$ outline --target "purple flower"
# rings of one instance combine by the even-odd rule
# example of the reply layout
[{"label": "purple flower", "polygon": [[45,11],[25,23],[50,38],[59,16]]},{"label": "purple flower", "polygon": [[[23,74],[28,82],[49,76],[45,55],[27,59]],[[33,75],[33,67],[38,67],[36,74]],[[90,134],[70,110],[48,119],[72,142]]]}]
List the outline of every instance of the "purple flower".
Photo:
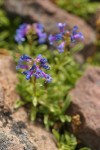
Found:
[{"label": "purple flower", "polygon": [[[16,69],[24,69],[24,71],[22,72],[25,76],[26,74],[26,79],[28,80],[33,76],[37,77],[36,78],[36,79],[43,78],[48,82],[52,81],[50,75],[46,74],[45,73],[41,68],[43,68],[47,70],[50,69],[50,68],[47,63],[47,59],[42,57],[42,55],[40,54],[34,59],[33,59],[27,55],[22,55],[19,60],[18,62],[18,66],[17,64]],[[31,65],[30,63],[31,61]]]},{"label": "purple flower", "polygon": [[60,31],[60,32],[64,32],[65,30],[66,23],[58,23],[57,25]]},{"label": "purple flower", "polygon": [[46,74],[46,82],[50,83],[52,81],[52,77],[48,74]]},{"label": "purple flower", "polygon": [[73,35],[77,33],[78,29],[79,29],[78,26],[75,25],[72,30],[72,33]]},{"label": "purple flower", "polygon": [[17,71],[19,69],[29,69],[29,66],[28,65],[18,64],[18,66],[16,66]]},{"label": "purple flower", "polygon": [[49,70],[50,68],[47,63],[47,59],[42,57],[42,55],[38,55],[35,60],[35,62],[39,62],[40,63],[40,67],[45,68],[43,69]]},{"label": "purple flower", "polygon": [[80,32],[78,32],[78,26],[74,26],[72,30],[72,33],[70,37],[71,38],[71,42],[76,42],[80,40],[84,40],[84,37],[82,33]]},{"label": "purple flower", "polygon": [[52,81],[52,77],[48,74],[45,74],[43,71],[43,75],[46,80],[46,82],[50,83]]},{"label": "purple flower", "polygon": [[43,78],[43,72],[42,74],[43,71],[38,68],[36,68],[36,73],[35,71],[34,76],[38,79],[39,78]]},{"label": "purple flower", "polygon": [[43,64],[47,63],[47,59],[46,58],[42,58],[41,57],[40,62]]},{"label": "purple flower", "polygon": [[36,60],[40,61],[42,59],[42,55],[40,53],[36,58]]},{"label": "purple flower", "polygon": [[44,30],[44,28],[42,24],[38,23],[33,24],[29,24],[23,23],[25,24],[20,25],[18,29],[16,30],[15,41],[20,44],[25,41],[27,35],[30,34],[31,36],[35,34],[37,34],[38,38],[38,43],[41,44],[45,43],[46,42],[47,34],[43,32]]},{"label": "purple flower", "polygon": [[59,52],[60,53],[64,52],[65,42],[62,42],[57,48]]},{"label": "purple flower", "polygon": [[40,61],[40,66],[45,69],[47,70],[51,69],[50,68],[47,63],[47,59],[45,58],[41,58]]},{"label": "purple flower", "polygon": [[40,44],[42,44],[46,42],[47,34],[45,33],[40,33],[42,32],[38,33],[38,39],[39,37],[38,42]]},{"label": "purple flower", "polygon": [[20,58],[20,61],[24,62],[22,61],[29,62],[33,59],[27,55],[23,54]]},{"label": "purple flower", "polygon": [[[58,50],[60,54],[61,53],[64,52],[65,41],[64,40],[64,35],[66,32],[65,28],[66,24],[67,23],[58,23],[57,25],[59,29],[60,33],[54,35],[50,34],[48,38],[50,45],[54,44]],[[61,43],[60,45],[58,44]]]},{"label": "purple flower", "polygon": [[25,22],[24,24],[20,25],[18,29],[16,30],[15,41],[20,44],[25,41],[25,37],[26,33],[27,25]]},{"label": "purple flower", "polygon": [[16,69],[29,69],[29,66],[26,64],[24,63],[28,62],[32,62],[32,61],[31,57],[28,56],[24,54],[24,55],[21,56],[18,62],[18,66],[17,64]]},{"label": "purple flower", "polygon": [[[60,54],[61,53],[64,52],[65,46],[66,45],[70,45],[71,42],[74,42],[79,41],[84,39],[84,37],[82,33],[80,32],[78,32],[78,26],[74,26],[72,30],[73,31],[70,31],[66,29],[65,30],[66,24],[67,23],[58,23],[57,25],[59,29],[59,33],[58,33],[54,35],[50,34],[48,38],[50,45],[54,45],[58,50]],[[60,43],[62,44],[59,44]]]},{"label": "purple flower", "polygon": [[26,80],[29,80],[32,76],[34,72],[34,70],[30,70],[32,69],[28,70],[27,70],[22,73],[25,75],[26,75]]},{"label": "purple flower", "polygon": [[41,64],[41,67],[47,70],[51,69],[50,68],[47,64]]},{"label": "purple flower", "polygon": [[48,38],[48,39],[50,43],[51,46],[56,39],[55,38],[55,35],[54,37],[51,33]]},{"label": "purple flower", "polygon": [[26,79],[28,80],[33,76],[36,69],[36,65],[35,64],[30,68],[32,69],[26,70],[22,73],[25,75],[26,75]]},{"label": "purple flower", "polygon": [[61,40],[62,40],[62,33],[60,33],[53,36],[51,33],[48,38],[48,39],[50,43],[51,46],[54,42],[57,42]]},{"label": "purple flower", "polygon": [[36,32],[36,33],[43,32],[44,28],[43,24],[39,23],[35,23],[34,25]]},{"label": "purple flower", "polygon": [[41,23],[37,23],[34,25],[35,29],[35,30],[38,36],[38,43],[41,44],[45,43],[46,42],[47,34],[42,31],[44,31],[44,27]]}]

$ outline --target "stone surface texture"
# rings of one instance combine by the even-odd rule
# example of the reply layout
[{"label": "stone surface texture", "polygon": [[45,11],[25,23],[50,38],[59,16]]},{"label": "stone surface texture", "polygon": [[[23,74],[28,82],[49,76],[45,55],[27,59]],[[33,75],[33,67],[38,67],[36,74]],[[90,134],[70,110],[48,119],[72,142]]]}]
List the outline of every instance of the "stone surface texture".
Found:
[{"label": "stone surface texture", "polygon": [[[72,99],[72,104],[70,108],[70,112],[74,117],[75,120],[75,115],[79,114],[80,116],[80,124],[78,125],[74,123],[73,122],[72,127],[74,131],[78,138],[82,140],[83,142],[84,143],[92,148],[92,150],[99,150],[100,148],[100,67],[89,67],[83,76],[77,83],[74,89],[70,92]],[[77,121],[77,116],[76,118],[76,123]]]},{"label": "stone surface texture", "polygon": [[16,74],[15,64],[13,60],[10,56],[6,56],[0,55],[0,86],[1,86],[3,91],[3,95],[0,97],[4,96],[2,97],[4,98],[2,104],[3,102],[2,106],[3,104],[2,108],[4,106],[3,110],[4,109],[6,112],[6,109],[10,109],[10,110],[12,109],[12,105],[14,104],[16,99],[18,99],[18,96],[15,91],[17,82],[18,82]]}]

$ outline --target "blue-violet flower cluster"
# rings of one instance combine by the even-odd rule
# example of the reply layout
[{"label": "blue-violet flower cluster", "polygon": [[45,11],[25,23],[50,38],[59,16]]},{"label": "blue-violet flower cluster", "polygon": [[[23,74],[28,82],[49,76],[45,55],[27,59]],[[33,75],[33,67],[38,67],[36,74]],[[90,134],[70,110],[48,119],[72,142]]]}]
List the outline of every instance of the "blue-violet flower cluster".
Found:
[{"label": "blue-violet flower cluster", "polygon": [[80,32],[78,32],[78,26],[74,26],[72,30],[72,31],[67,30],[65,29],[66,25],[65,23],[58,23],[57,26],[59,29],[60,33],[54,35],[50,34],[48,38],[48,39],[50,43],[50,45],[55,45],[59,52],[60,53],[64,52],[66,46],[70,44],[70,43],[74,43],[81,40],[84,40],[84,37],[82,33]]},{"label": "blue-violet flower cluster", "polygon": [[35,33],[38,37],[38,43],[41,44],[46,42],[47,35],[48,34],[44,33],[44,28],[42,24],[41,23],[37,23],[31,24],[23,23],[23,24],[19,26],[19,27],[16,31],[15,37],[15,41],[20,44],[25,41],[26,37],[28,36],[26,35],[32,35],[32,37]]},{"label": "blue-violet flower cluster", "polygon": [[50,82],[52,81],[52,77],[48,74],[47,74],[41,69],[43,68],[47,70],[51,69],[50,68],[47,63],[47,59],[42,57],[42,55],[40,54],[34,59],[33,59],[27,55],[25,55],[25,54],[21,56],[18,62],[18,66],[17,64],[16,69],[24,69],[24,71],[22,72],[25,76],[26,74],[26,79],[28,80],[33,76],[37,78],[35,79],[44,78],[46,82]]}]

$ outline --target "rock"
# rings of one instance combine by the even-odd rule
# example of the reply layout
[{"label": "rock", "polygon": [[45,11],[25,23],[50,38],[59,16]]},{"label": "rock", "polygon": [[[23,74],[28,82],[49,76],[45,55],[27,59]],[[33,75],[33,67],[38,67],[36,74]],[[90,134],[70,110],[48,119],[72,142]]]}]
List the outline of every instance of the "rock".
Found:
[{"label": "rock", "polygon": [[4,95],[3,90],[1,86],[0,84],[0,110],[1,112],[4,106]]},{"label": "rock", "polygon": [[55,144],[53,135],[52,135],[40,126],[32,123],[28,120],[28,115],[24,108],[22,106],[19,110],[15,111],[13,110],[14,104],[18,96],[15,89],[16,87],[17,82],[18,82],[16,73],[15,68],[15,64],[11,56],[6,56],[0,55],[0,150],[57,150],[56,144]]},{"label": "rock", "polygon": [[[12,127],[13,132],[17,134],[19,132],[20,128],[24,126],[26,128],[29,135],[27,135],[28,140],[30,138],[32,138],[32,141],[34,141],[36,145],[37,149],[38,150],[57,150],[57,147],[55,145],[55,141],[53,135],[48,132],[39,125],[36,124],[36,125],[30,122],[29,122],[26,111],[25,112],[24,108],[20,108],[19,111],[17,111],[12,115],[14,120],[14,123]],[[21,130],[23,130],[22,128]]]},{"label": "rock", "polygon": [[[14,127],[15,131],[13,131],[13,124],[12,124],[11,128],[7,126],[4,128],[0,128],[0,149],[2,146],[2,150],[37,150],[35,143],[32,141],[29,140],[31,139],[27,136],[29,136],[27,132],[23,130],[23,131],[19,128],[17,126],[15,129]],[[17,134],[16,132],[16,128],[17,128],[18,132]]]},{"label": "rock", "polygon": [[2,107],[4,106],[3,110],[5,111],[9,111],[7,110],[12,111],[13,109],[13,104],[14,104],[16,99],[18,99],[18,96],[16,92],[15,91],[17,90],[15,90],[17,82],[18,82],[16,74],[15,64],[12,58],[13,57],[7,56],[0,55],[0,85],[3,91],[2,93],[1,91],[2,96],[1,94],[1,98],[3,97],[4,97],[4,101],[2,102],[2,99],[0,99],[0,106],[1,104],[2,103]]},{"label": "rock", "polygon": [[93,150],[99,150],[100,148],[100,68],[98,67],[89,67],[83,76],[77,83],[74,90],[71,91],[72,103],[69,110],[70,113],[73,117],[72,122],[72,126],[73,130],[79,139]]},{"label": "rock", "polygon": [[6,10],[13,14],[16,14],[22,16],[20,17],[29,18],[27,19],[28,21],[30,20],[34,22],[35,21],[43,23],[47,32],[50,33],[54,33],[58,31],[56,26],[57,22],[66,22],[68,27],[68,28],[72,28],[74,25],[78,25],[80,29],[83,33],[85,38],[84,43],[86,52],[82,51],[82,53],[84,56],[86,58],[95,52],[95,45],[94,47],[95,39],[95,33],[93,30],[85,21],[78,17],[74,15],[70,14],[67,12],[59,8],[49,0],[42,0],[44,1],[38,0],[27,0],[29,1],[21,0],[5,0],[5,6]]},{"label": "rock", "polygon": [[[24,122],[28,122],[28,118],[29,119],[25,109],[26,108],[22,107],[17,110],[13,112],[12,117],[12,119],[13,117],[16,122],[20,121]],[[20,116],[20,114],[21,114],[21,115]]]},{"label": "rock", "polygon": [[[99,8],[96,13],[96,25],[97,37],[98,42],[100,39],[100,8]],[[99,47],[99,46],[98,45],[98,47]]]},{"label": "rock", "polygon": [[11,134],[6,132],[6,130],[1,130],[0,128],[0,149],[3,150],[22,150],[23,148],[20,144],[18,138],[17,140],[16,136],[11,135]]},{"label": "rock", "polygon": [[45,130],[38,126],[37,127],[32,125],[31,124],[31,128],[28,124],[28,126],[23,122],[22,121],[16,122],[14,120],[12,121],[5,126],[7,127],[0,127],[0,150],[2,147],[2,150],[57,150],[57,149],[55,145],[50,134],[51,133],[46,132]]},{"label": "rock", "polygon": [[[21,114],[20,109],[19,112],[19,117],[17,122],[16,116],[12,115],[12,120],[7,119],[9,120],[6,124],[6,127],[0,120],[0,149],[2,146],[2,150],[48,150],[57,150],[57,148],[54,141],[53,140],[53,135],[52,135],[44,129],[41,127],[31,123],[27,120],[27,122],[23,122],[20,118],[20,116],[24,114],[23,113]],[[3,117],[5,117],[4,115]]]}]

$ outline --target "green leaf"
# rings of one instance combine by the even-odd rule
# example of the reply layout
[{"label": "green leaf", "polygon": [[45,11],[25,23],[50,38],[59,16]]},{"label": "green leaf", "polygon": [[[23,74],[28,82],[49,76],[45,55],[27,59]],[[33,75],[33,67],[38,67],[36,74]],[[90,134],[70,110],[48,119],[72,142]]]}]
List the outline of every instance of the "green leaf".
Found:
[{"label": "green leaf", "polygon": [[3,40],[7,38],[8,36],[9,38],[9,32],[5,30],[6,31],[1,32],[0,37],[0,43],[2,39],[2,43],[3,41]]},{"label": "green leaf", "polygon": [[65,115],[65,118],[67,122],[71,122],[71,116]]},{"label": "green leaf", "polygon": [[14,107],[16,109],[24,105],[26,103],[20,100],[17,100]]},{"label": "green leaf", "polygon": [[34,97],[32,102],[34,107],[36,107],[38,103],[38,101],[37,97]]},{"label": "green leaf", "polygon": [[34,121],[36,118],[37,109],[34,107],[32,107],[30,114],[31,121]]},{"label": "green leaf", "polygon": [[51,106],[50,104],[49,108],[51,112],[55,112],[55,109],[52,104]]},{"label": "green leaf", "polygon": [[48,115],[44,115],[44,124],[47,125],[48,123]]},{"label": "green leaf", "polygon": [[90,148],[86,147],[82,148],[79,150],[92,150]]},{"label": "green leaf", "polygon": [[79,43],[76,45],[72,48],[71,49],[72,54],[73,53],[81,51],[84,47],[83,43]]},{"label": "green leaf", "polygon": [[50,126],[53,126],[54,122],[53,121],[49,119],[49,115],[44,115],[44,123],[47,130],[51,129],[50,128]]},{"label": "green leaf", "polygon": [[68,145],[69,145],[71,150],[74,150],[77,144],[77,142],[76,138],[73,134],[69,134],[68,132],[65,133],[65,137],[67,144]]},{"label": "green leaf", "polygon": [[60,140],[60,136],[59,132],[58,132],[54,129],[52,129],[52,132],[53,134],[57,140],[58,142]]},{"label": "green leaf", "polygon": [[6,16],[5,12],[2,10],[0,10],[0,27],[3,26],[8,26],[10,23],[7,17]]},{"label": "green leaf", "polygon": [[71,102],[71,100],[70,95],[68,95],[65,100],[64,103],[62,110],[62,114],[64,114],[67,110]]},{"label": "green leaf", "polygon": [[60,119],[63,124],[66,120],[66,117],[64,115],[60,115]]}]

